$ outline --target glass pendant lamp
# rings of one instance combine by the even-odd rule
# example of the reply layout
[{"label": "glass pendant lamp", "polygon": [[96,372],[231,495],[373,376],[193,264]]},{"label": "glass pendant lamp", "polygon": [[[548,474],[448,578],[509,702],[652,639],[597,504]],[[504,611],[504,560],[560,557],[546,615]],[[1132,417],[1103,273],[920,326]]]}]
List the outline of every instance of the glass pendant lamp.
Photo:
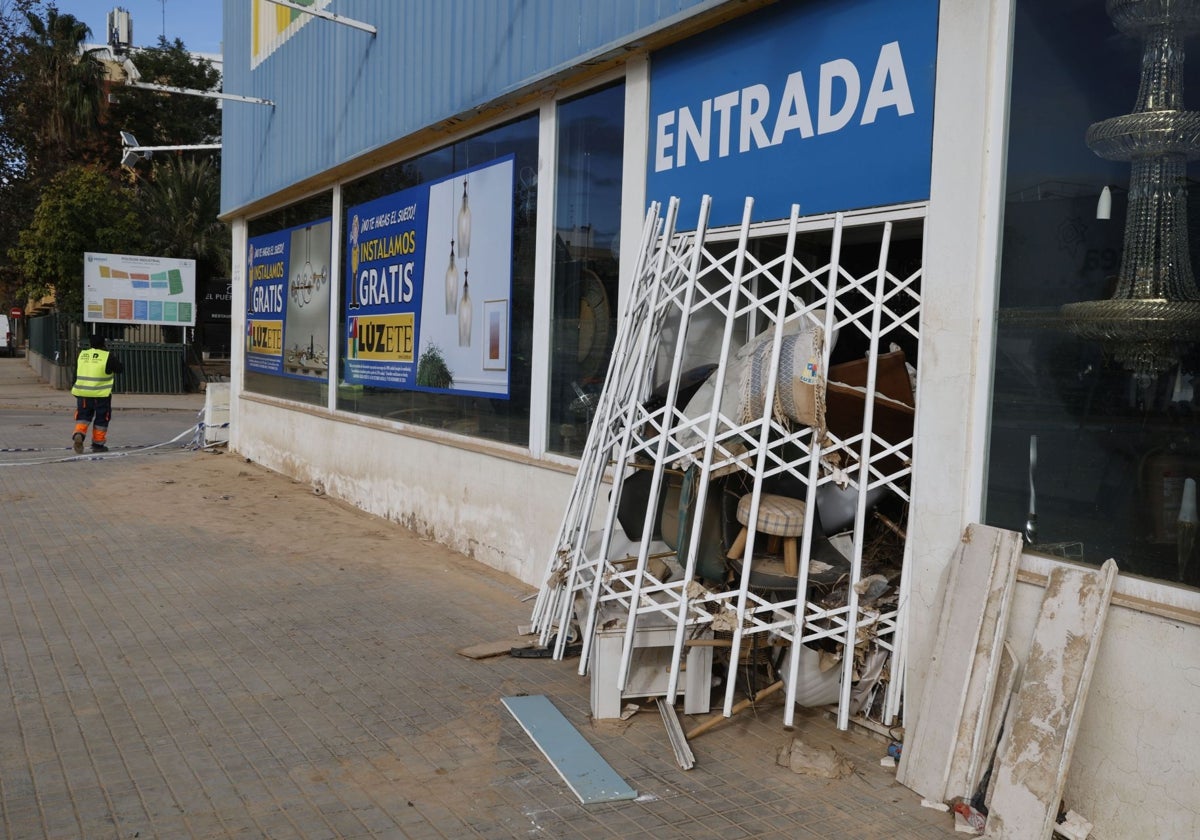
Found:
[{"label": "glass pendant lamp", "polygon": [[448,266],[445,273],[445,314],[452,315],[456,313],[457,307],[458,279],[458,271],[455,260],[454,242],[452,238],[451,242]]},{"label": "glass pendant lamp", "polygon": [[461,299],[458,304],[459,334],[459,347],[469,347],[471,343],[472,319],[472,305],[469,293],[469,271],[464,270],[464,281]]},{"label": "glass pendant lamp", "polygon": [[458,217],[458,250],[460,259],[465,259],[469,257],[470,251],[471,225],[471,213],[468,202],[467,181],[464,177],[462,202]]}]

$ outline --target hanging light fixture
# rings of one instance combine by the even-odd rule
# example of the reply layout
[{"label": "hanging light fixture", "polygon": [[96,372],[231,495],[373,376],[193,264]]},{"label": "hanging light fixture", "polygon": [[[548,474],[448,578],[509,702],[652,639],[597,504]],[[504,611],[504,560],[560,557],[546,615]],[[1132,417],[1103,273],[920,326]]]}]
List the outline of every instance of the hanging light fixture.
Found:
[{"label": "hanging light fixture", "polygon": [[306,252],[306,259],[302,269],[298,272],[291,288],[291,296],[294,303],[301,308],[310,302],[314,285],[312,265],[309,256],[308,242],[311,228],[306,228],[305,234]]},{"label": "hanging light fixture", "polygon": [[464,280],[461,300],[458,304],[459,347],[469,347],[471,343],[472,321],[472,305],[469,293],[469,271],[464,270]]},{"label": "hanging light fixture", "polygon": [[1066,304],[1060,310],[1067,329],[1082,338],[1100,341],[1131,372],[1140,386],[1147,387],[1157,376],[1177,364],[1184,345],[1200,333],[1200,295],[1194,279],[1188,244],[1186,161],[1200,156],[1200,112],[1185,110],[1183,99],[1184,37],[1200,28],[1200,3],[1195,0],[1109,0],[1108,12],[1118,30],[1143,41],[1140,87],[1133,112],[1094,123],[1087,131],[1086,143],[1101,158],[1132,163],[1122,258],[1117,287],[1111,298]]},{"label": "hanging light fixture", "polygon": [[461,259],[469,258],[470,252],[471,228],[471,213],[468,202],[468,179],[464,177],[462,201],[458,216],[458,252]]},{"label": "hanging light fixture", "polygon": [[450,248],[448,266],[445,273],[445,314],[450,315],[455,314],[457,306],[458,278],[458,272],[455,261],[454,241],[452,238]]},{"label": "hanging light fixture", "polygon": [[312,296],[323,288],[328,276],[328,268],[323,266],[320,271],[315,270],[312,264],[310,251],[311,239],[311,226],[307,226],[305,230],[305,262],[301,270],[297,273],[295,281],[291,285],[290,296],[297,307],[301,308],[311,302]]}]

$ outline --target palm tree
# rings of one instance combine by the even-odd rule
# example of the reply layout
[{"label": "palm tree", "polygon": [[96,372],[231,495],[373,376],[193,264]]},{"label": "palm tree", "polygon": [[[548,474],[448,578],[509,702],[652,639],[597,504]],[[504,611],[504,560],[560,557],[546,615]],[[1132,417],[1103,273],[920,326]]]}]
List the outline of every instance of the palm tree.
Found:
[{"label": "palm tree", "polygon": [[44,20],[35,13],[27,13],[28,34],[23,38],[22,95],[31,136],[27,145],[30,167],[41,176],[48,177],[68,162],[84,157],[83,147],[97,136],[102,112],[104,68],[95,55],[96,50],[83,51],[82,46],[91,34],[90,28],[72,15],[59,13],[55,7],[49,7]]},{"label": "palm tree", "polygon": [[147,243],[156,255],[197,260],[197,277],[228,276],[231,245],[227,226],[218,219],[220,208],[220,179],[218,170],[207,158],[174,156],[154,165],[152,181],[143,182],[141,193]]}]

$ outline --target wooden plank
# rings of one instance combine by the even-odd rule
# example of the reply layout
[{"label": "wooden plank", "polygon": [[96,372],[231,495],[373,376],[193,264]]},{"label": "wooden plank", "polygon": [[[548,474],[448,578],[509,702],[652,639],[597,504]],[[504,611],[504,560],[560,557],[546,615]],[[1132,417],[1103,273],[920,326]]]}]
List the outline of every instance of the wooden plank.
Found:
[{"label": "wooden plank", "polygon": [[966,787],[973,797],[995,755],[1018,675],[1019,665],[1015,652],[1007,640],[1004,644],[1001,664],[986,721],[986,733],[977,750],[973,752],[971,765]]},{"label": "wooden plank", "polygon": [[555,769],[583,804],[628,800],[636,798],[637,794],[606,762],[544,695],[502,697],[502,702],[550,762]]},{"label": "wooden plank", "polygon": [[476,660],[490,658],[509,654],[513,648],[524,649],[533,647],[536,643],[537,639],[523,638],[479,643],[465,647],[456,651],[459,655]]},{"label": "wooden plank", "polygon": [[[1021,535],[1011,531],[1000,531],[997,544],[998,555],[978,634],[947,773],[943,802],[958,797],[970,799],[978,782],[975,771],[982,752],[989,727],[989,717],[998,687],[998,679],[1005,660],[1004,651],[1008,619],[1015,590],[1015,576],[1020,564],[1023,542]],[[1011,683],[1005,691],[1011,693]]]},{"label": "wooden plank", "polygon": [[660,696],[657,700],[657,705],[664,723],[669,739],[675,753],[677,763],[683,770],[691,770],[695,763],[695,758],[684,733],[673,706]]},{"label": "wooden plank", "polygon": [[[962,542],[950,566],[933,654],[910,737],[906,739],[896,779],[932,802],[945,802],[953,765],[956,796],[964,788],[971,746],[983,737],[977,734],[987,724],[982,711],[991,706],[1021,550],[1021,536],[1013,532],[973,523],[966,528]],[[955,759],[961,743],[966,755]]]},{"label": "wooden plank", "polygon": [[985,836],[997,840],[1049,840],[1052,835],[1079,726],[1116,577],[1116,563],[1110,559],[1098,570],[1063,565],[1051,571],[1008,728],[999,749]]}]

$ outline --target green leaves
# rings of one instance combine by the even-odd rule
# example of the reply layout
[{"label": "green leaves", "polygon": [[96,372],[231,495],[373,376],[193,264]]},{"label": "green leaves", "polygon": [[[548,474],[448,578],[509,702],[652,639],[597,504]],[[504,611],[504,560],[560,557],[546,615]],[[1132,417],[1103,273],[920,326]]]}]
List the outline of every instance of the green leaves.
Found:
[{"label": "green leaves", "polygon": [[84,252],[139,253],[143,242],[142,226],[134,192],[93,167],[71,166],[56,175],[43,191],[31,222],[19,234],[18,243],[9,254],[24,279],[22,291],[28,298],[36,299],[53,292],[60,312],[72,320],[82,320]]}]

